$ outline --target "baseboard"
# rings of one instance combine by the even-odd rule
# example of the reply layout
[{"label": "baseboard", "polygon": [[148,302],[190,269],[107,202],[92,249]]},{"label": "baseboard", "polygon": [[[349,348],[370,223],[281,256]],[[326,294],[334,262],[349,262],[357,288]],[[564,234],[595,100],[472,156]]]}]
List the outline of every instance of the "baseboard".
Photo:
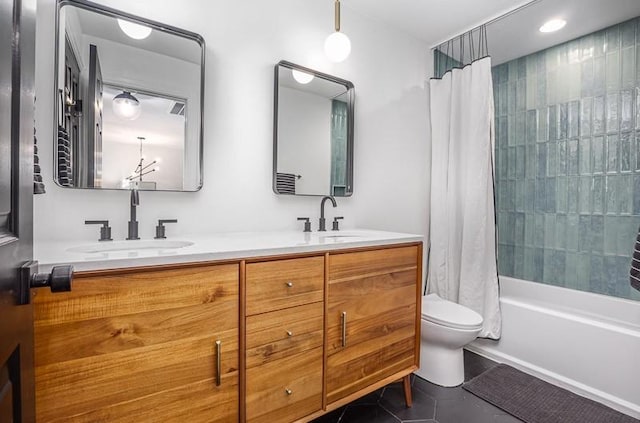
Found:
[{"label": "baseboard", "polygon": [[531,375],[577,394],[596,401],[635,418],[640,419],[640,407],[634,404],[617,397],[578,382],[574,380],[522,360],[489,347],[482,346],[471,343],[464,348],[469,351],[491,360],[509,365]]}]

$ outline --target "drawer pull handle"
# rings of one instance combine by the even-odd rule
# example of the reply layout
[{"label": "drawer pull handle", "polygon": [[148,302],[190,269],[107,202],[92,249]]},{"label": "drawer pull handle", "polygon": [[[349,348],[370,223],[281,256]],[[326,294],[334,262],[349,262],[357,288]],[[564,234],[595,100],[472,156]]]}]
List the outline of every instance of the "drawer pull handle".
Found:
[{"label": "drawer pull handle", "polygon": [[287,283],[286,281],[286,286],[290,288],[293,287],[293,282],[289,281]]},{"label": "drawer pull handle", "polygon": [[347,322],[347,315],[346,311],[343,311],[342,314],[342,347],[346,347],[347,343],[346,340],[347,332],[346,328]]},{"label": "drawer pull handle", "polygon": [[292,337],[293,335],[293,333],[292,332],[287,330],[287,332],[286,330],[287,336]]},{"label": "drawer pull handle", "polygon": [[286,388],[285,391],[286,394],[288,395],[292,395],[292,393],[293,393],[291,389]]},{"label": "drawer pull handle", "polygon": [[216,347],[216,386],[220,386],[221,384],[221,343],[220,339],[215,341]]}]

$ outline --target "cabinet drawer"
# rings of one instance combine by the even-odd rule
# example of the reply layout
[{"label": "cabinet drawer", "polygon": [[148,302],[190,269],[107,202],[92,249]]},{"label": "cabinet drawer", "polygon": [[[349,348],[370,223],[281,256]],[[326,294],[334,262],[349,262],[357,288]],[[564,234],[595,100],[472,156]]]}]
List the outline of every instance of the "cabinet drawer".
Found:
[{"label": "cabinet drawer", "polygon": [[246,378],[246,414],[247,422],[253,423],[266,422],[264,423],[291,422],[320,410],[322,406],[322,346],[292,356],[287,358],[273,361],[260,366],[247,369]]},{"label": "cabinet drawer", "polygon": [[315,302],[322,301],[324,296],[323,292],[324,284],[324,256],[307,258],[293,259],[256,263],[251,263],[246,266],[246,315],[252,315]]},{"label": "cabinet drawer", "polygon": [[294,307],[258,315],[251,316],[246,319],[246,366],[249,368],[322,346],[323,342],[323,301],[306,305]]}]

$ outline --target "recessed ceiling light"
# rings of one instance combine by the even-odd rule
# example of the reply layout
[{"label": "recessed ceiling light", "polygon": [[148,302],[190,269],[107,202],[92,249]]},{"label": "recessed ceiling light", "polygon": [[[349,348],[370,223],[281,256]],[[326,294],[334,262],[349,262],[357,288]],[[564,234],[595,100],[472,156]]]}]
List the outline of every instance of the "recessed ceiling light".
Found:
[{"label": "recessed ceiling light", "polygon": [[543,24],[539,29],[540,32],[545,33],[553,32],[557,31],[561,29],[565,26],[567,22],[565,20],[561,19],[552,19]]}]

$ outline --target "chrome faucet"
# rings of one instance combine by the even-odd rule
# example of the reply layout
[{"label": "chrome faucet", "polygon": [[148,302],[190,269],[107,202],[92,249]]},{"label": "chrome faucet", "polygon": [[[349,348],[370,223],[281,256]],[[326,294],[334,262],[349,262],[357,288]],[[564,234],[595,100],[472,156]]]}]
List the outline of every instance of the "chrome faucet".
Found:
[{"label": "chrome faucet", "polygon": [[324,208],[326,200],[330,200],[331,201],[334,208],[337,207],[337,203],[334,197],[332,196],[324,196],[321,201],[320,212],[319,227],[318,231],[326,231],[326,220],[324,216]]},{"label": "chrome faucet", "polygon": [[136,219],[136,207],[140,205],[139,197],[139,193],[137,189],[131,189],[130,206],[130,220],[128,223],[128,233],[127,240],[136,240],[140,239],[138,235],[138,222]]}]

